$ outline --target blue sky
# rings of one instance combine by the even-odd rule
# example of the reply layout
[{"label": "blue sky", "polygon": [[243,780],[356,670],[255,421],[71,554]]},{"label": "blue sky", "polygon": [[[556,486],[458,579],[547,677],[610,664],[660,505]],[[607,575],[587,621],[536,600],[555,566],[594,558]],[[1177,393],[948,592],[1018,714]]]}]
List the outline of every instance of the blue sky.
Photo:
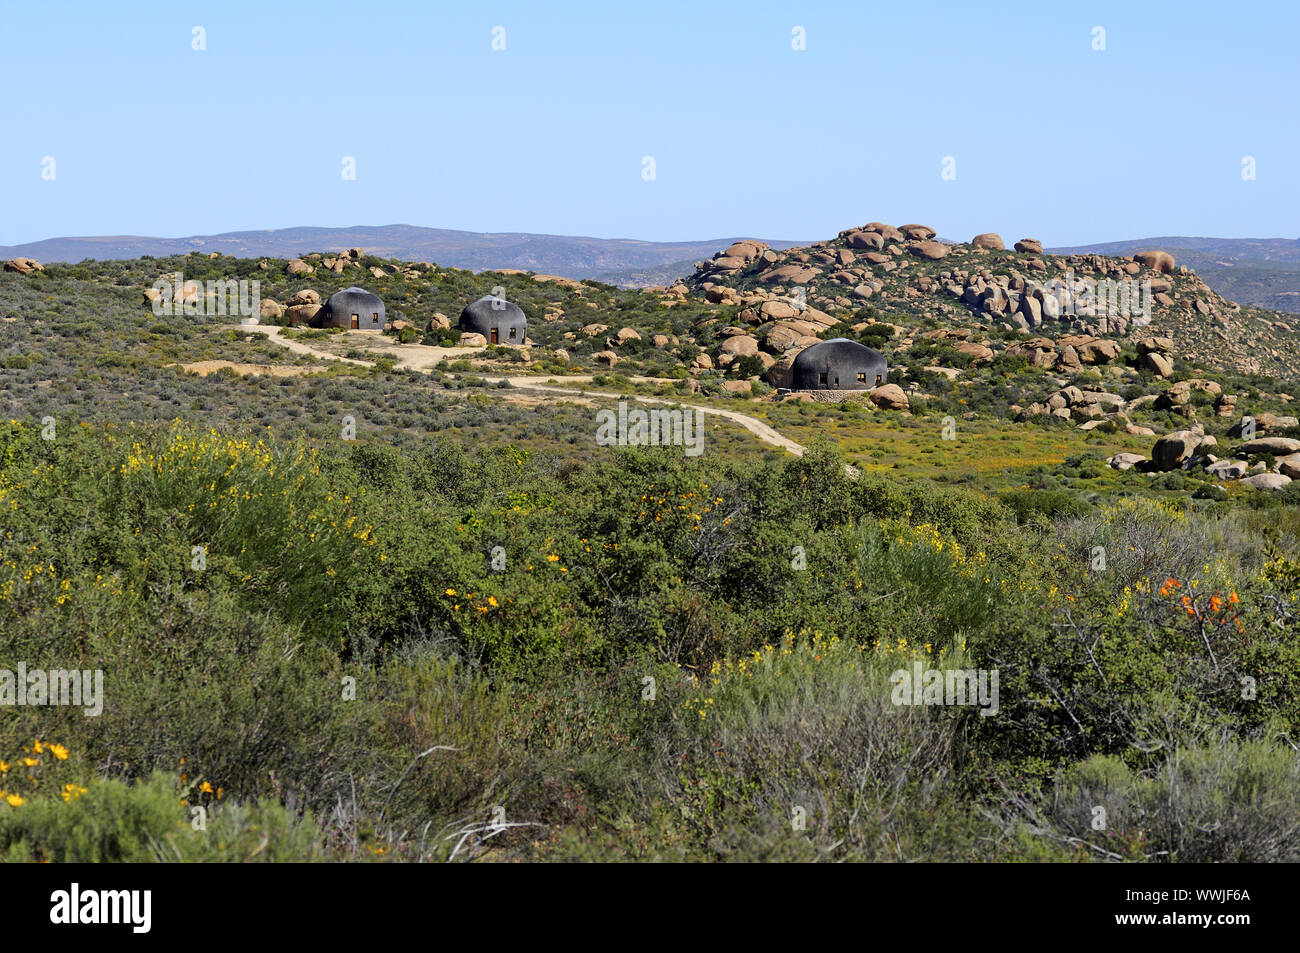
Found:
[{"label": "blue sky", "polygon": [[[956,240],[987,230],[1061,245],[1176,234],[1246,237],[1300,236],[1300,68],[1293,50],[1300,35],[1300,3],[772,3],[374,3],[22,3],[0,2],[0,88],[6,90],[0,146],[0,245],[64,235],[137,234],[172,236],[303,225],[411,224],[483,231],[522,231],[678,241],[731,235],[814,240],[866,221],[921,222]],[[343,156],[356,159],[356,181],[341,177]],[[1244,156],[1255,157],[1256,180],[1242,179]],[[505,28],[505,50],[492,50],[493,27]],[[206,51],[191,49],[196,25],[206,32]],[[793,28],[805,29],[806,50],[792,50]],[[944,156],[955,158],[955,180],[941,178]],[[642,178],[644,156],[654,156],[655,179]],[[1105,28],[1105,51],[1092,49],[1096,26]],[[46,156],[55,159],[55,180],[41,178]]]}]

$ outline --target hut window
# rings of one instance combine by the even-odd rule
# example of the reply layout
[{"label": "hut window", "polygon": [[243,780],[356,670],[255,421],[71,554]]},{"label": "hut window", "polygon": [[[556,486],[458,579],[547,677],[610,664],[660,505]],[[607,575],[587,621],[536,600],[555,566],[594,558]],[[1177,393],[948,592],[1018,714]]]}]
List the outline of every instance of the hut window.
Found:
[{"label": "hut window", "polygon": [[377,324],[379,323],[379,313],[372,313],[372,323]]},{"label": "hut window", "polygon": [[878,387],[882,382],[882,376],[878,374],[875,378],[875,383]]},{"label": "hut window", "polygon": [[515,340],[517,335],[517,328],[509,328],[509,340]]},{"label": "hut window", "polygon": [[828,377],[827,373],[823,372],[819,374],[819,384],[825,385],[828,381]]},{"label": "hut window", "polygon": [[857,382],[862,383],[866,383],[866,372],[857,372]]}]

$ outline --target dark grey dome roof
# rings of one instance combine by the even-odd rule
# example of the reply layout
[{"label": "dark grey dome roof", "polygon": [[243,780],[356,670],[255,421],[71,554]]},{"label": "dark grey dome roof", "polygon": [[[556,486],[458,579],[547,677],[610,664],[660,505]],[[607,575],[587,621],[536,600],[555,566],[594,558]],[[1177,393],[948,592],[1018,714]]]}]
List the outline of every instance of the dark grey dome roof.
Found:
[{"label": "dark grey dome roof", "polygon": [[317,325],[326,326],[347,327],[351,325],[351,315],[356,314],[358,318],[357,327],[367,329],[383,329],[386,323],[386,308],[381,298],[365,289],[353,286],[334,293],[323,304],[314,321]]},{"label": "dark grey dome roof", "polygon": [[335,293],[327,299],[326,305],[350,305],[354,303],[365,306],[378,305],[382,310],[383,302],[378,296],[360,287],[352,286]]},{"label": "dark grey dome roof", "polygon": [[501,330],[515,328],[521,332],[526,329],[527,317],[520,307],[502,298],[496,298],[491,295],[486,295],[466,306],[459,317],[459,328],[464,331],[479,333],[488,336],[492,327]]},{"label": "dark grey dome roof", "polygon": [[869,389],[877,385],[877,377],[882,383],[887,371],[885,357],[881,352],[855,341],[844,338],[835,338],[809,346],[797,354],[791,366],[791,379],[794,389],[837,389],[846,390]]}]

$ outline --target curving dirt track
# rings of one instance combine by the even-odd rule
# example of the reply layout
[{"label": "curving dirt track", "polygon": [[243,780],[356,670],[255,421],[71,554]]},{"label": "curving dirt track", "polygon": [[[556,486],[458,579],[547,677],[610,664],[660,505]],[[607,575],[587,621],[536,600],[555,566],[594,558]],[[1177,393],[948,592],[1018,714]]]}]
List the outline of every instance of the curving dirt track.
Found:
[{"label": "curving dirt track", "polygon": [[[761,420],[734,410],[709,407],[698,403],[661,397],[633,395],[564,386],[591,382],[592,375],[552,376],[557,385],[540,382],[537,377],[514,376],[476,375],[494,383],[507,380],[514,388],[550,394],[595,397],[693,409],[737,423],[765,443],[800,457],[805,451],[805,447],[786,437]],[[373,343],[371,349],[380,355],[393,357],[399,367],[428,374],[435,365],[447,356],[465,356],[483,350],[470,348],[440,348],[421,345],[402,345],[385,341]],[[281,327],[264,325],[240,325],[239,330],[261,332],[270,340],[286,347],[294,353],[361,366],[371,366],[368,362],[331,353],[303,342],[283,337]],[[633,382],[676,383],[663,379],[641,377],[631,377]]]}]

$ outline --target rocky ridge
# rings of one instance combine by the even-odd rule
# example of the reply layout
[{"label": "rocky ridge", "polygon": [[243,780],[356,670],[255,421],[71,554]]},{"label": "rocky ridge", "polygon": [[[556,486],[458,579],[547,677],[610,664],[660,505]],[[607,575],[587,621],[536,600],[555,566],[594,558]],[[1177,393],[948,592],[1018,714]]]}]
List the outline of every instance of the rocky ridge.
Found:
[{"label": "rocky ridge", "polygon": [[[696,273],[675,285],[720,304],[753,308],[758,301],[783,300],[797,310],[833,314],[873,306],[885,312],[945,323],[973,324],[986,330],[1004,326],[1043,337],[1069,366],[1078,352],[1076,337],[1123,339],[1146,334],[1172,342],[1159,354],[1252,373],[1277,374],[1292,370],[1297,338],[1293,316],[1241,307],[1217,295],[1192,270],[1177,264],[1169,253],[1155,249],[1117,258],[1098,254],[1056,255],[1044,253],[1041,242],[1031,238],[1018,239],[1009,251],[997,233],[982,233],[967,243],[939,242],[934,229],[920,224],[894,226],[872,221],[810,246],[776,250],[754,240],[739,241],[696,265]],[[1046,353],[1041,342],[1030,349]]]}]

